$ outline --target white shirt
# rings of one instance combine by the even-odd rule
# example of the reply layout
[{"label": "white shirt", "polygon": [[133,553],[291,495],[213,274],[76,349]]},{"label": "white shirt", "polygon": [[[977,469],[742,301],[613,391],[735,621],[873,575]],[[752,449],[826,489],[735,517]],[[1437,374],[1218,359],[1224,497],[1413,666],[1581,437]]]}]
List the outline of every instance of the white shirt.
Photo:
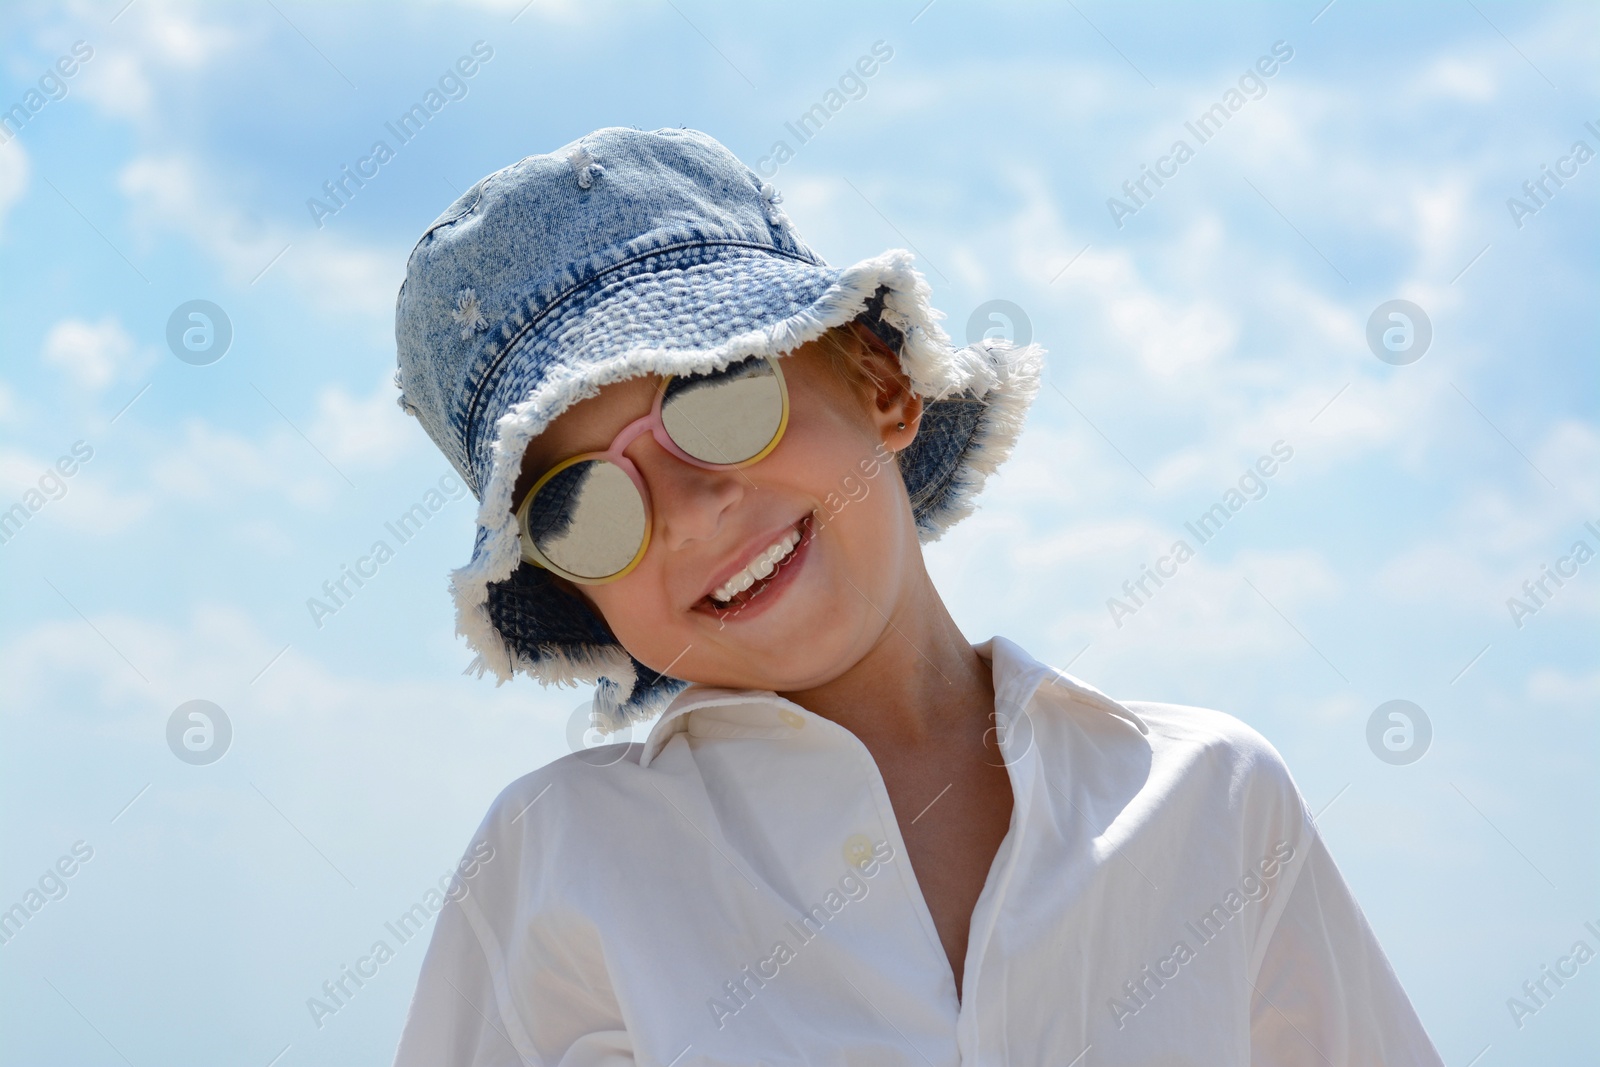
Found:
[{"label": "white shirt", "polygon": [[641,744],[604,746],[566,756],[516,781],[498,796],[466,852],[449,902],[439,913],[395,1061],[397,1067],[773,1064],[972,1065],[1441,1065],[1439,1058],[1318,834],[1281,756],[1254,730],[1222,712],[1162,704],[1121,704],[998,637],[975,647],[992,664],[998,736],[1014,792],[1013,816],[972,916],[961,999],[874,759],[852,732],[773,693],[692,685],[677,696]]}]

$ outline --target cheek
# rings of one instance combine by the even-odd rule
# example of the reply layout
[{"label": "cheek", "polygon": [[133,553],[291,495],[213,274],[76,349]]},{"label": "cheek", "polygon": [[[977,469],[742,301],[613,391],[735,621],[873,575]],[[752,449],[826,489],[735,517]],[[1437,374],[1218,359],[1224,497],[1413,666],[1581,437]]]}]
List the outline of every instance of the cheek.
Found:
[{"label": "cheek", "polygon": [[620,581],[589,588],[588,594],[607,625],[627,650],[643,663],[651,663],[656,657],[657,645],[668,643],[667,635],[673,625],[666,596],[660,592],[663,584],[653,570],[660,564],[647,557],[638,568]]},{"label": "cheek", "polygon": [[862,495],[862,484],[878,480],[864,475],[862,462],[871,460],[875,441],[868,430],[832,412],[808,418],[794,418],[780,445],[758,466],[770,480],[804,492],[820,501],[831,494],[843,497]]},{"label": "cheek", "polygon": [[901,499],[905,493],[896,473],[891,466],[881,465],[874,475],[865,474],[857,467],[845,471],[824,498],[820,516],[824,520],[819,536],[860,574],[858,580],[889,579],[893,572],[894,554],[901,540]]},{"label": "cheek", "polygon": [[610,631],[629,654],[651,671],[663,671],[676,661],[682,667],[682,654],[695,638],[691,624],[681,615],[673,612],[665,596],[650,589],[660,589],[659,581],[653,584],[644,580],[647,576],[637,572],[645,567],[642,562],[640,568],[621,581],[600,587],[592,587],[590,594]]},{"label": "cheek", "polygon": [[769,458],[771,466],[762,472],[774,487],[779,486],[807,500],[817,510],[819,538],[835,541],[833,547],[851,561],[870,562],[883,554],[894,539],[898,503],[906,495],[892,461],[869,425],[863,426],[833,411],[797,423]]}]

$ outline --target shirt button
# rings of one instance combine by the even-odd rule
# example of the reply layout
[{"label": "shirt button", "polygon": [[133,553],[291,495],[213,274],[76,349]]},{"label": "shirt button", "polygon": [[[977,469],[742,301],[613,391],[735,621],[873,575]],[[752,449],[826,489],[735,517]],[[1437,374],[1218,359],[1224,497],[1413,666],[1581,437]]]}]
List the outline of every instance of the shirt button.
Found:
[{"label": "shirt button", "polygon": [[786,725],[797,730],[803,728],[805,724],[805,720],[803,716],[789,709],[781,709],[779,713],[780,720]]},{"label": "shirt button", "polygon": [[865,834],[855,834],[846,839],[843,848],[843,853],[847,863],[854,867],[861,867],[873,858],[873,846],[871,841]]}]

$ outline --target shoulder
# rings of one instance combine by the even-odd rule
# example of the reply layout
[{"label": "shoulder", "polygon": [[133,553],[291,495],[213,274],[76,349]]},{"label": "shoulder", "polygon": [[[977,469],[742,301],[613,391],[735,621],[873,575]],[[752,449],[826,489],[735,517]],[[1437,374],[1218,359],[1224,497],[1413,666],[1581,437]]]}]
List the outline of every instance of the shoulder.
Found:
[{"label": "shoulder", "polygon": [[567,754],[514,780],[501,790],[489,807],[479,829],[479,836],[512,848],[519,842],[536,838],[542,851],[593,839],[596,833],[638,813],[638,794],[641,787],[639,761],[642,745],[635,742],[599,746]]},{"label": "shoulder", "polygon": [[1172,795],[1218,814],[1225,812],[1245,822],[1272,826],[1295,840],[1310,816],[1290,769],[1280,752],[1258,730],[1231,714],[1209,708],[1168,703],[1139,701],[1126,704],[1150,727],[1147,737],[1152,753],[1152,780]]},{"label": "shoulder", "polygon": [[1102,759],[1129,760],[1146,766],[1185,769],[1191,773],[1213,773],[1229,778],[1257,779],[1293,784],[1288,768],[1281,754],[1260,732],[1232,714],[1209,708],[1165,702],[1115,699],[1075,678],[1062,675],[1058,685],[1043,686],[1036,692],[1050,695],[1053,706],[1067,713],[1059,718],[1079,743]]},{"label": "shoulder", "polygon": [[1162,702],[1128,701],[1123,703],[1148,726],[1151,743],[1162,747],[1194,753],[1198,757],[1266,775],[1288,776],[1288,768],[1282,756],[1263,734],[1236,716],[1211,708]]},{"label": "shoulder", "polygon": [[[617,744],[568,754],[516,779],[499,791],[466,848],[440,907],[419,977],[396,1064],[508,1062],[493,1050],[513,1045],[521,1062],[555,1062],[565,1034],[622,1030],[601,930],[605,917],[625,910],[622,894],[638,885],[616,876],[631,841],[629,783],[638,780],[638,744]],[[409,915],[396,920],[405,929]]]},{"label": "shoulder", "polygon": [[1092,690],[1068,693],[1066,733],[1044,740],[1047,764],[1058,779],[1075,783],[1101,810],[1116,810],[1137,821],[1210,840],[1267,835],[1299,841],[1309,815],[1285,759],[1260,732],[1237,717],[1216,709],[1153,701],[1121,701]]},{"label": "shoulder", "polygon": [[1126,704],[1149,726],[1151,747],[1171,765],[1226,782],[1231,791],[1276,793],[1286,800],[1298,799],[1291,771],[1280,752],[1259,731],[1233,715],[1215,709],[1170,703],[1137,701]]},{"label": "shoulder", "polygon": [[565,902],[610,891],[606,888],[625,867],[627,854],[636,844],[649,787],[638,766],[640,743],[601,746],[566,755],[516,779],[498,793],[463,851],[457,870],[463,883],[456,891],[478,937],[510,933],[507,923],[562,909]]}]

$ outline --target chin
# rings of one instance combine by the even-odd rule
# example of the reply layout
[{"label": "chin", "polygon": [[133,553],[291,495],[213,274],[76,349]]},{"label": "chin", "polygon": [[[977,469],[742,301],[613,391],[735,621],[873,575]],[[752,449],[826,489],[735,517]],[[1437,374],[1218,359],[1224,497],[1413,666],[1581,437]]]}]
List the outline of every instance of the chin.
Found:
[{"label": "chin", "polygon": [[803,690],[824,684],[838,677],[861,659],[865,652],[856,638],[862,631],[861,619],[843,617],[845,613],[835,612],[828,615],[826,627],[815,625],[799,628],[797,632],[777,635],[775,644],[761,649],[747,661],[754,670],[771,680],[759,687],[778,691]]}]

